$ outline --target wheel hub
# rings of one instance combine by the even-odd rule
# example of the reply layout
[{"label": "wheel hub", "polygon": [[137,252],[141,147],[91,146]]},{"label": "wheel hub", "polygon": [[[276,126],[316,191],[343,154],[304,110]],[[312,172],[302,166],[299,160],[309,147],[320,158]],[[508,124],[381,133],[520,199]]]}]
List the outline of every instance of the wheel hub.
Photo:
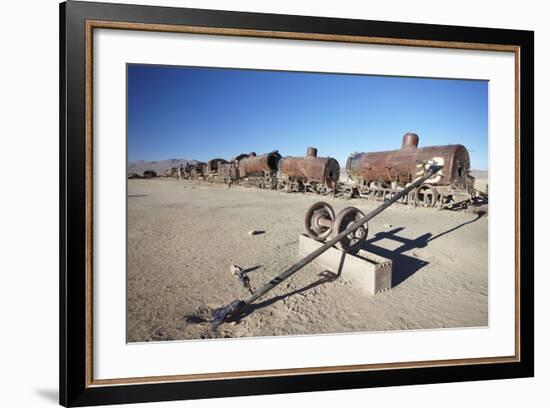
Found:
[{"label": "wheel hub", "polygon": [[355,232],[355,237],[360,240],[366,239],[367,233],[366,229],[362,226],[363,227],[359,227]]}]

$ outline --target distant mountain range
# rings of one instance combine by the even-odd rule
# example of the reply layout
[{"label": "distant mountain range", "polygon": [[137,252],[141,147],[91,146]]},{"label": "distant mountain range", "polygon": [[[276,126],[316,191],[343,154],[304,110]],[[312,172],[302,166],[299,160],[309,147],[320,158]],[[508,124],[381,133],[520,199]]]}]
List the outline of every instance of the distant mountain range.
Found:
[{"label": "distant mountain range", "polygon": [[151,170],[155,171],[158,175],[162,175],[166,169],[174,167],[178,167],[181,163],[185,166],[187,163],[194,164],[198,162],[196,160],[186,159],[167,159],[169,160],[155,161],[144,161],[142,160],[134,162],[129,162],[127,172],[130,173],[136,173],[143,176],[143,172],[147,170]]}]

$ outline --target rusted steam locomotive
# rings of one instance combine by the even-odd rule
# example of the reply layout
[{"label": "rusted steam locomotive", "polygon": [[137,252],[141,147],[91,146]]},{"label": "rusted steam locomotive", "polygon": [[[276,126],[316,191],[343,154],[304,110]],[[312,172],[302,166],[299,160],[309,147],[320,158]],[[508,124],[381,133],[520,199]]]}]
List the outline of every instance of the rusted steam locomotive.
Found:
[{"label": "rusted steam locomotive", "polygon": [[254,152],[242,154],[229,161],[221,158],[212,159],[206,163],[188,164],[183,171],[183,178],[230,184],[237,184],[266,189],[275,189],[288,192],[311,192],[352,198],[357,197],[379,200],[387,200],[424,175],[427,168],[435,164],[444,166],[436,175],[404,197],[402,201],[407,204],[429,207],[459,207],[468,203],[475,197],[474,178],[470,173],[469,153],[463,145],[429,146],[431,147],[418,148],[419,136],[413,133],[406,133],[403,138],[402,146],[398,150],[362,153],[351,153],[346,164],[347,179],[340,179],[340,166],[336,159],[329,157],[317,157],[317,148],[309,147],[305,157],[281,156],[277,150],[259,156]]},{"label": "rusted steam locomotive", "polygon": [[330,192],[335,193],[337,188],[340,175],[340,167],[338,163],[334,158],[328,157],[317,157],[317,149],[313,147],[308,147],[306,157],[285,157],[279,163],[279,167],[277,189],[289,192],[314,192],[324,194]]},{"label": "rusted steam locomotive", "polygon": [[281,157],[277,150],[259,156],[253,152],[239,155],[229,161],[221,158],[217,158],[210,160],[206,163],[197,163],[186,178],[204,180],[211,182],[231,184],[235,183],[262,188],[266,188],[275,189],[277,178],[277,169],[278,163]]},{"label": "rusted steam locomotive", "polygon": [[206,164],[205,174],[203,168],[203,176],[205,176],[207,181],[211,182],[228,183],[231,179],[231,163],[224,159],[220,158],[215,158],[208,161]]},{"label": "rusted steam locomotive", "polygon": [[431,164],[436,164],[444,166],[436,175],[405,197],[404,201],[417,205],[428,207],[441,206],[451,206],[466,202],[473,198],[474,192],[474,178],[470,173],[470,164],[468,150],[462,145],[431,146],[422,148],[418,148],[419,136],[413,133],[406,133],[403,138],[403,142],[400,150],[364,153],[354,153],[348,159],[346,164],[347,180],[344,188],[349,195],[367,198],[384,199],[402,189],[408,184],[421,177],[424,173],[425,167]]},{"label": "rusted steam locomotive", "polygon": [[274,151],[261,155],[257,155],[253,152],[246,155],[241,155],[233,160],[235,170],[234,175],[234,180],[239,183],[248,186],[253,186],[266,189],[275,189],[277,181],[277,170],[281,157],[278,151]]},{"label": "rusted steam locomotive", "polygon": [[[188,164],[183,170],[183,178],[205,180],[211,182],[231,184],[238,184],[266,189],[276,189],[288,192],[310,192],[325,193],[337,191],[340,169],[338,162],[332,157],[317,157],[317,149],[309,146],[306,157],[294,157],[290,156],[282,158],[278,151],[273,151],[259,156],[254,152],[239,155],[229,161],[221,158],[210,159],[207,163]],[[167,168],[167,176],[173,173]]]},{"label": "rusted steam locomotive", "polygon": [[183,178],[190,179],[196,180],[199,179],[204,179],[205,171],[207,164],[203,162],[196,162],[198,163],[191,164],[185,169]]},{"label": "rusted steam locomotive", "polygon": [[164,173],[164,177],[171,178],[177,178],[179,169],[181,177],[185,179],[200,180],[204,179],[204,175],[206,172],[202,169],[206,168],[207,164],[202,162],[191,163],[187,162],[184,166],[182,163],[179,167],[177,166],[165,169]]}]

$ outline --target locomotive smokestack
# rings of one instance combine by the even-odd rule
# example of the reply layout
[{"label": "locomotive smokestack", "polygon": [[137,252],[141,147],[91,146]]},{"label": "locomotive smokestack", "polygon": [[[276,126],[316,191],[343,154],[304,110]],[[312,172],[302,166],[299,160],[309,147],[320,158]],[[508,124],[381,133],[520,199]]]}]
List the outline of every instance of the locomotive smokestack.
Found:
[{"label": "locomotive smokestack", "polygon": [[401,149],[416,149],[418,146],[419,138],[417,134],[413,133],[407,133],[403,136],[403,140]]},{"label": "locomotive smokestack", "polygon": [[317,157],[317,148],[313,147],[308,147],[307,150],[307,156],[310,157]]}]

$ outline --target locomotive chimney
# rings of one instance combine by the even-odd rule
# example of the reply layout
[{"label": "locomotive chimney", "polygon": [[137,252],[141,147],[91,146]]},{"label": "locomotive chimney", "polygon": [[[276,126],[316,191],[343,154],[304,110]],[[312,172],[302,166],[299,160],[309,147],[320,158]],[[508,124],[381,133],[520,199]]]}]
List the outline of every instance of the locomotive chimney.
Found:
[{"label": "locomotive chimney", "polygon": [[413,133],[407,133],[403,136],[403,140],[401,149],[416,149],[418,146],[419,138],[417,134]]},{"label": "locomotive chimney", "polygon": [[308,147],[307,150],[307,156],[310,157],[317,157],[317,148],[313,147]]}]

